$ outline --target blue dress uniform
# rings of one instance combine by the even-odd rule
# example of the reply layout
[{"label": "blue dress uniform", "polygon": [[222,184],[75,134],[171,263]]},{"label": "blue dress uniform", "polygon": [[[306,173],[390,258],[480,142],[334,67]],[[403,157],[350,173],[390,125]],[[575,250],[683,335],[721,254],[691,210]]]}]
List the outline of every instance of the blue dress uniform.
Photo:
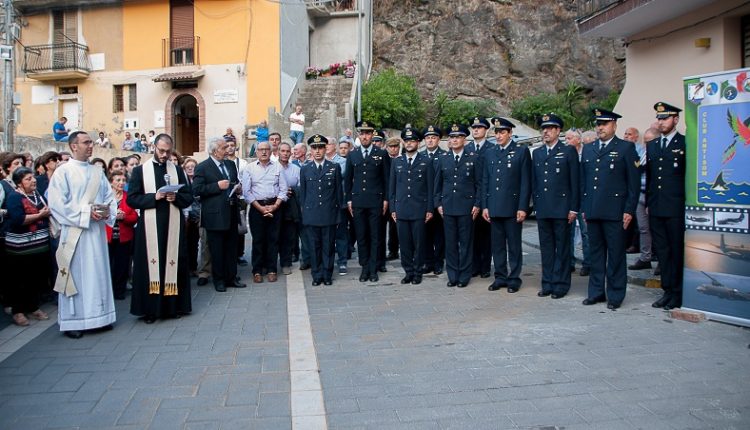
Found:
[{"label": "blue dress uniform", "polygon": [[[335,254],[335,235],[339,210],[343,196],[342,189],[341,169],[339,164],[324,159],[320,166],[314,161],[305,164],[302,168],[300,174],[300,187],[299,191],[302,219],[311,249],[311,267],[314,286],[323,283],[331,285]],[[312,147],[325,147],[327,139],[317,133],[308,139],[308,144]]]},{"label": "blue dress uniform", "polygon": [[[346,163],[346,172],[344,182],[346,201],[352,203],[353,215],[353,223],[357,239],[357,246],[359,263],[362,268],[361,281],[369,280],[374,281],[378,280],[377,270],[378,250],[380,244],[383,204],[387,199],[390,159],[386,151],[371,145],[367,147],[362,146],[348,155]],[[373,130],[372,126],[365,121],[360,121],[357,128],[362,131]]]},{"label": "blue dress uniform", "polygon": [[[550,295],[554,298],[561,298],[569,291],[571,283],[570,267],[571,263],[570,236],[570,224],[567,219],[570,212],[579,212],[579,159],[575,147],[563,145],[558,139],[550,150],[546,144],[534,150],[532,154],[532,196],[536,213],[542,261],[542,288],[537,294],[542,297]],[[563,128],[563,121],[554,114],[544,114],[538,123],[542,127],[549,126]]]},{"label": "blue dress uniform", "polygon": [[[463,151],[458,161],[454,158],[458,155],[452,151],[438,159],[435,180],[435,207],[443,207],[443,216],[445,236],[445,248],[447,273],[449,281],[448,286],[465,287],[470,281],[472,270],[473,236],[473,222],[471,214],[473,207],[481,207],[481,167],[478,156]],[[451,133],[458,133],[469,134],[464,126],[454,124],[451,128]]]},{"label": "blue dress uniform", "polygon": [[[432,272],[437,275],[441,274],[443,270],[445,255],[445,241],[444,234],[443,219],[437,210],[433,209],[433,216],[426,224],[426,236],[424,264],[422,271],[424,273]],[[426,149],[421,152],[429,158],[434,170],[437,170],[437,159],[448,152],[439,147],[431,152]],[[422,133],[423,137],[431,135],[441,136],[441,129],[433,125],[429,125],[424,128]]]},{"label": "blue dress uniform", "polygon": [[[495,270],[493,283],[489,289],[493,291],[506,286],[509,292],[514,293],[520,288],[522,281],[520,277],[522,265],[522,223],[517,221],[517,214],[519,210],[529,213],[531,190],[531,156],[528,148],[519,146],[512,140],[504,147],[496,144],[485,153],[482,186],[482,208],[488,210],[491,221],[492,249]],[[510,132],[515,125],[502,118],[492,118],[496,129],[506,129]]]},{"label": "blue dress uniform", "polygon": [[[492,257],[491,231],[490,224],[479,215],[474,221],[473,257],[472,268],[472,276],[476,276],[481,275],[482,279],[490,276]],[[475,142],[471,142],[466,145],[464,150],[469,153],[478,155],[480,164],[484,162],[484,156],[495,145],[485,139],[480,146]],[[471,128],[477,128],[482,127],[489,130],[490,125],[487,119],[483,117],[475,117],[471,119]]]},{"label": "blue dress uniform", "polygon": [[[392,161],[389,181],[390,211],[396,215],[401,257],[401,263],[406,275],[402,282],[403,284],[410,283],[417,284],[421,283],[425,249],[425,226],[426,214],[433,210],[434,184],[434,168],[429,157],[421,153],[415,153],[410,157],[408,153],[398,157]],[[419,133],[410,129],[405,129],[402,133],[402,140],[420,140]]]},{"label": "blue dress uniform", "polygon": [[[630,214],[634,218],[640,190],[639,158],[633,143],[614,136],[606,143],[598,139],[590,144],[584,145],[581,156],[581,210],[586,220],[589,237],[590,261],[590,275],[588,283],[588,297],[584,302],[585,306],[607,300],[609,309],[617,309],[625,298],[627,279],[625,246],[626,238],[626,231],[623,227],[623,214]],[[616,121],[621,115],[602,109],[593,109],[596,122],[607,122]],[[606,296],[605,293],[605,273],[606,275]]]},{"label": "blue dress uniform", "polygon": [[[653,304],[654,307],[663,307],[670,309],[681,306],[683,277],[684,255],[685,207],[686,144],[684,135],[672,130],[667,137],[663,135],[647,143],[646,180],[646,206],[648,210],[650,228],[653,241],[653,248],[656,253],[660,267],[661,286],[665,295]],[[672,116],[678,117],[681,109],[660,101],[655,107],[657,119]]]}]

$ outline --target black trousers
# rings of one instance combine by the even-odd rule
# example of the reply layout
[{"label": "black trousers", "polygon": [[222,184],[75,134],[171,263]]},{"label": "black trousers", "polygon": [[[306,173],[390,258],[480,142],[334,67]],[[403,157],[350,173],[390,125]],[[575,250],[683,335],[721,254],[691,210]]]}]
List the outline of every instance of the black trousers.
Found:
[{"label": "black trousers", "polygon": [[594,220],[587,219],[587,226],[589,239],[590,273],[588,284],[588,298],[592,299],[604,297],[606,292],[606,296],[608,303],[620,305],[625,297],[627,281],[626,245],[627,233],[623,226],[622,221]]},{"label": "black trousers", "polygon": [[[10,281],[5,288],[5,305],[12,307],[12,314],[21,313],[30,313],[39,309],[40,299],[40,293],[47,289],[48,281],[47,253],[41,253],[25,255],[14,255],[8,254],[4,257],[6,261]],[[44,263],[46,267],[40,267],[40,262]]]},{"label": "black trousers", "polygon": [[382,207],[364,208],[355,207],[353,210],[353,222],[357,240],[358,257],[360,265],[365,273],[372,274],[376,273],[378,266],[378,251],[380,244],[382,220]]},{"label": "black trousers", "polygon": [[665,293],[677,295],[681,296],[683,283],[684,251],[684,239],[685,225],[684,216],[680,217],[665,217],[649,216],[649,222],[652,239],[652,249],[657,255],[661,272],[661,286]]},{"label": "black trousers", "polygon": [[414,220],[404,220],[398,219],[397,223],[399,240],[401,253],[401,264],[407,276],[412,277],[416,276],[421,277],[422,273],[421,270],[424,261],[425,245],[425,224],[424,219]]},{"label": "black trousers", "polygon": [[522,281],[520,277],[522,266],[522,223],[517,222],[515,217],[493,217],[491,220],[492,251],[494,263],[494,274],[495,284],[504,285],[520,288]]},{"label": "black trousers", "polygon": [[433,211],[433,217],[426,224],[425,257],[424,261],[425,265],[430,271],[435,270],[443,270],[445,255],[445,239],[443,223],[443,217],[437,211]]},{"label": "black trousers", "polygon": [[491,268],[492,253],[491,246],[491,228],[489,223],[480,216],[478,216],[474,221],[474,232],[472,273],[489,273]]},{"label": "black trousers", "polygon": [[332,278],[335,255],[335,241],[336,225],[326,226],[321,226],[305,225],[305,231],[308,237],[308,242],[311,246],[311,273],[314,281],[330,281]]},{"label": "black trousers", "polygon": [[211,267],[213,282],[216,285],[227,283],[233,283],[237,274],[237,248],[236,244],[238,239],[237,224],[236,216],[233,216],[234,222],[230,223],[230,228],[226,230],[206,230],[206,239],[211,257]]},{"label": "black trousers", "polygon": [[112,239],[108,246],[113,295],[116,298],[124,298],[126,293],[126,287],[132,260],[132,249],[133,241],[121,242],[117,239]]},{"label": "black trousers", "polygon": [[542,291],[546,293],[552,293],[564,295],[569,291],[571,283],[570,265],[571,267],[570,225],[567,219],[552,219],[546,218],[537,220],[542,263]]},{"label": "black trousers", "polygon": [[291,220],[282,219],[280,224],[279,241],[279,258],[281,267],[291,267],[293,256],[293,247],[298,235],[298,222]]},{"label": "black trousers", "polygon": [[471,215],[459,215],[461,216],[444,215],[443,219],[444,223],[446,267],[449,281],[468,284],[471,278],[472,272],[473,236],[473,221]]},{"label": "black trousers", "polygon": [[200,237],[200,224],[199,220],[194,220],[188,219],[186,223],[186,230],[188,253],[188,264],[190,272],[197,272],[198,266],[198,256]]},{"label": "black trousers", "polygon": [[271,273],[277,273],[277,262],[279,242],[278,240],[281,221],[281,215],[278,211],[274,212],[273,217],[264,217],[262,213],[253,207],[250,210],[250,227],[253,238],[251,255],[252,263],[252,270],[253,274]]}]

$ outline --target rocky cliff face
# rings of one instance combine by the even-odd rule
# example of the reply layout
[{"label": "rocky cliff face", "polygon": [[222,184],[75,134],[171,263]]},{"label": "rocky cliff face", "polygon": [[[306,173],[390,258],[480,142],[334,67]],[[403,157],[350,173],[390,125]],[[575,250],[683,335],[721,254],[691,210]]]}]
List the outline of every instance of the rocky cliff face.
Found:
[{"label": "rocky cliff face", "polygon": [[487,98],[496,101],[499,114],[508,114],[511,101],[540,92],[555,92],[563,88],[569,80],[577,81],[592,97],[603,98],[613,89],[620,90],[624,84],[625,69],[624,64],[625,54],[622,41],[601,39],[584,39],[579,36],[575,25],[576,11],[574,0],[380,0],[375,2],[373,43],[374,47],[373,71],[393,66],[399,71],[414,76],[425,98],[430,98],[434,91],[443,90],[452,95],[465,98]]}]

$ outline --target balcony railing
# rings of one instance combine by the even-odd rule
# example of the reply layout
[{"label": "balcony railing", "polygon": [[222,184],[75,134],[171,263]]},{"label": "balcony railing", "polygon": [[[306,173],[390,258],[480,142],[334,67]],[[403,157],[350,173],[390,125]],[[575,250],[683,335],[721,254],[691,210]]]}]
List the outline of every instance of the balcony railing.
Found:
[{"label": "balcony railing", "polygon": [[200,65],[199,49],[200,39],[199,35],[192,37],[175,37],[166,39],[162,39],[162,67],[180,66],[189,65]]},{"label": "balcony railing", "polygon": [[308,11],[315,15],[323,16],[331,14],[335,12],[349,12],[357,10],[357,0],[305,0]]},{"label": "balcony railing", "polygon": [[577,18],[579,21],[592,15],[600,11],[605,9],[614,4],[622,2],[624,0],[577,0]]},{"label": "balcony railing", "polygon": [[26,46],[24,49],[24,72],[32,78],[41,78],[48,77],[49,79],[60,78],[67,78],[84,77],[88,76],[91,71],[91,66],[88,55],[88,46],[73,42],[67,42],[57,44]]}]

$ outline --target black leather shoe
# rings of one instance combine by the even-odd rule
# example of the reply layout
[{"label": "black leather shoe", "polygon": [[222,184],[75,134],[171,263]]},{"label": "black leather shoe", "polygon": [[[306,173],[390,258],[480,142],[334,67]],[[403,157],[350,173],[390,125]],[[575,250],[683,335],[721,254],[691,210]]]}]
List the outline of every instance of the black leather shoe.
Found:
[{"label": "black leather shoe", "polygon": [[468,283],[458,282],[456,286],[458,287],[456,288],[463,288],[467,287]]},{"label": "black leather shoe", "polygon": [[538,297],[545,297],[550,295],[551,293],[552,292],[542,291],[544,290],[540,291],[537,294]]},{"label": "black leather shoe", "polygon": [[607,308],[611,310],[615,310],[619,308],[620,308],[621,304],[612,303],[608,303],[607,306]]},{"label": "black leather shoe", "polygon": [[575,266],[571,266],[569,270],[571,272],[569,273],[574,273],[576,269]]},{"label": "black leather shoe", "polygon": [[436,275],[439,275],[443,273],[443,269],[441,268],[437,268],[432,272]]},{"label": "black leather shoe", "polygon": [[595,304],[604,302],[607,300],[603,297],[599,297],[595,298],[587,298],[582,301],[582,304],[586,306],[595,305]]},{"label": "black leather shoe", "polygon": [[455,287],[457,286],[457,282],[452,281],[448,281],[446,285],[448,287]]},{"label": "black leather shoe", "polygon": [[236,281],[235,281],[230,284],[226,285],[229,287],[238,288],[246,288],[247,285],[243,283]]},{"label": "black leather shoe", "polygon": [[407,275],[399,282],[402,284],[408,284],[412,282],[412,277],[408,275]]},{"label": "black leather shoe", "polygon": [[377,269],[378,272],[384,273],[388,271],[386,267],[384,266],[382,266]]},{"label": "black leather shoe", "polygon": [[376,273],[370,275],[369,280],[371,282],[378,282],[379,278],[378,274]]},{"label": "black leather shoe", "polygon": [[208,281],[208,278],[199,277],[197,281],[197,285],[199,286],[203,286],[207,285]]},{"label": "black leather shoe", "polygon": [[517,286],[508,286],[507,290],[509,294],[510,293],[515,293],[519,291],[519,287]]},{"label": "black leather shoe", "polygon": [[65,336],[66,336],[72,339],[81,339],[79,338],[83,337],[83,332],[78,330],[73,330],[71,331],[66,331],[64,332]]},{"label": "black leather shoe", "polygon": [[579,274],[582,278],[583,277],[589,276],[590,272],[590,269],[587,267],[582,267]]},{"label": "black leather shoe", "polygon": [[681,298],[677,296],[672,296],[670,300],[664,307],[665,310],[669,310],[682,307],[681,306]]},{"label": "black leather shoe", "polygon": [[412,279],[411,283],[414,285],[416,285],[421,284],[422,280],[422,277],[420,276],[414,276]]},{"label": "black leather shoe", "polygon": [[479,276],[479,272],[473,272],[471,276],[471,277],[475,277]]},{"label": "black leather shoe", "polygon": [[332,280],[328,279],[330,280],[326,280],[322,283],[327,286],[333,285],[332,284]]},{"label": "black leather shoe", "polygon": [[636,270],[651,269],[652,267],[651,262],[646,262],[639,259],[633,264],[626,267],[630,270]]},{"label": "black leather shoe", "polygon": [[550,297],[553,299],[559,299],[564,297],[566,295],[564,294],[553,293]]},{"label": "black leather shoe", "polygon": [[156,317],[152,315],[147,315],[143,317],[143,321],[147,324],[152,324],[156,321]]},{"label": "black leather shoe", "polygon": [[432,272],[432,268],[431,270],[428,266],[424,266],[419,269],[419,271],[420,273],[425,274]]},{"label": "black leather shoe", "polygon": [[216,283],[215,282],[214,287],[217,292],[226,292],[226,286],[222,283]]},{"label": "black leather shoe", "polygon": [[321,281],[319,280],[314,280],[312,283],[313,286],[317,286],[321,285]]},{"label": "black leather shoe", "polygon": [[663,293],[665,294],[659,299],[653,303],[652,302],[652,307],[657,308],[662,308],[667,305],[670,301],[671,297],[671,295],[667,293]]},{"label": "black leather shoe", "polygon": [[359,280],[361,282],[366,282],[369,278],[369,274],[366,270],[362,270],[360,275]]},{"label": "black leather shoe", "polygon": [[489,278],[491,276],[490,272],[482,272],[480,275],[481,278]]},{"label": "black leather shoe", "polygon": [[100,332],[104,332],[113,330],[113,326],[112,324],[108,324],[108,325],[103,326],[96,329],[95,330]]},{"label": "black leather shoe", "polygon": [[507,285],[499,283],[493,283],[488,287],[488,291],[496,291],[502,288],[506,288],[507,286]]},{"label": "black leather shoe", "polygon": [[397,260],[399,257],[397,253],[389,253],[386,258],[386,260],[390,261],[393,260]]},{"label": "black leather shoe", "polygon": [[311,268],[311,265],[306,263],[302,264],[301,264],[299,268],[301,270],[307,270]]}]

